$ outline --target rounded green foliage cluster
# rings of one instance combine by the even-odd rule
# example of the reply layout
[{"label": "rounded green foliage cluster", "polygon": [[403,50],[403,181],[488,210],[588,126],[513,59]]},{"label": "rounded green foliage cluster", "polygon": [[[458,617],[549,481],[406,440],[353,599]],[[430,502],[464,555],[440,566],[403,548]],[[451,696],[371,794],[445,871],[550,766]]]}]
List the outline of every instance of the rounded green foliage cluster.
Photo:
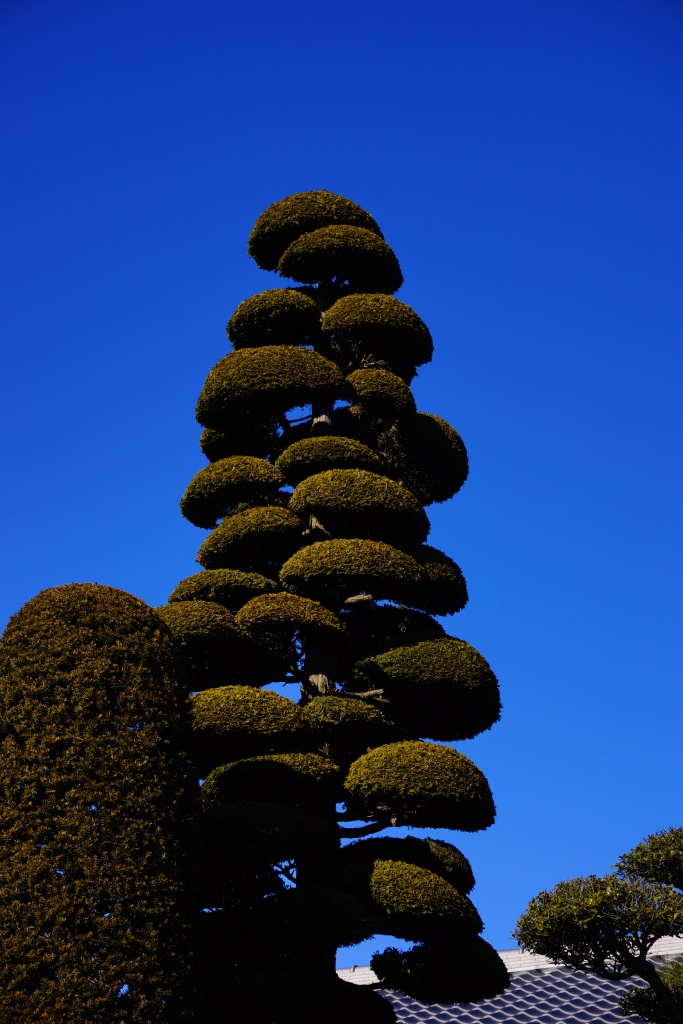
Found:
[{"label": "rounded green foliage cluster", "polygon": [[320,316],[315,302],[309,297],[293,289],[272,289],[253,296],[239,305],[228,322],[227,329],[228,336],[235,349],[283,344],[288,345],[311,345],[319,333]]},{"label": "rounded green foliage cluster", "polygon": [[312,646],[337,646],[345,640],[345,631],[342,621],[330,610],[315,600],[284,592],[255,597],[241,608],[235,620],[256,639],[265,640],[274,634],[291,639],[295,634]]},{"label": "rounded green foliage cluster", "polygon": [[204,759],[216,763],[246,752],[253,754],[264,753],[273,748],[289,747],[306,736],[310,729],[301,709],[290,700],[274,692],[261,690],[248,686],[224,686],[194,694],[190,699],[190,720],[195,746]]},{"label": "rounded green foliage cluster", "polygon": [[429,1004],[473,1003],[492,998],[504,991],[510,984],[510,978],[504,963],[492,946],[479,936],[457,934],[449,936],[440,936],[439,942],[420,944],[407,951],[390,948],[372,957],[371,966],[384,988],[404,993],[411,998]]},{"label": "rounded green foliage cluster", "polygon": [[454,561],[444,553],[428,545],[424,545],[412,553],[422,570],[421,582],[412,592],[413,604],[432,615],[450,615],[462,610],[467,603],[468,597],[465,580],[460,569]]},{"label": "rounded green foliage cluster", "polygon": [[479,831],[493,824],[495,810],[489,786],[482,772],[468,759],[449,747],[418,741],[404,741],[379,747],[365,754],[352,764],[345,782],[345,788],[352,797],[362,798],[371,813],[384,815],[389,811],[399,824],[421,827],[450,828],[462,831]]},{"label": "rounded green foliage cluster", "polygon": [[335,742],[344,747],[363,750],[369,746],[384,742],[388,739],[393,729],[392,725],[378,708],[364,700],[348,697],[326,695],[313,698],[303,709],[303,714],[313,730],[327,742]]},{"label": "rounded green foliage cluster", "polygon": [[360,659],[370,657],[401,645],[414,644],[443,637],[445,633],[444,627],[429,615],[403,606],[381,605],[359,603],[348,607],[344,612],[344,621],[348,632],[352,640],[356,657]]},{"label": "rounded green foliage cluster", "polygon": [[358,205],[343,197],[327,191],[322,190],[294,194],[273,204],[257,219],[249,239],[248,252],[260,268],[266,270],[275,270],[285,250],[301,235],[334,224],[356,225],[377,234],[381,238],[381,231],[372,217]]},{"label": "rounded green foliage cluster", "polygon": [[383,689],[383,695],[390,703],[388,712],[394,720],[415,735],[438,740],[455,740],[468,739],[491,727],[500,718],[500,700],[497,680],[485,659],[470,645],[458,639],[447,637],[410,646],[403,646],[358,663],[355,670],[358,685],[371,684]]},{"label": "rounded green foliage cluster", "polygon": [[400,366],[408,364],[414,367],[430,361],[432,357],[433,343],[429,329],[410,306],[385,294],[362,294],[343,296],[324,313],[321,326],[323,331],[338,345],[348,342],[361,345],[364,350],[383,355],[391,365],[395,359]]},{"label": "rounded green foliage cluster", "polygon": [[331,402],[345,396],[348,387],[337,365],[316,352],[289,345],[270,346],[242,349],[226,355],[210,371],[198,400],[196,418],[200,424],[224,432],[227,425],[232,425],[238,412],[243,410],[252,415],[267,414],[282,415],[291,408],[315,402]]},{"label": "rounded green foliage cluster", "polygon": [[251,456],[236,455],[216,461],[198,472],[188,486],[180,503],[181,513],[194,525],[209,529],[215,527],[218,520],[230,514],[238,504],[265,505],[277,498],[280,486],[285,483],[282,474],[273,465],[262,459]]},{"label": "rounded green foliage cluster", "polygon": [[320,228],[302,235],[287,248],[279,261],[278,268],[281,275],[306,284],[324,285],[334,281],[338,286],[345,282],[348,288],[358,292],[370,291],[391,294],[401,287],[403,278],[398,261],[393,251],[379,235],[365,228],[345,224]]},{"label": "rounded green foliage cluster", "polygon": [[381,418],[397,418],[415,411],[414,399],[410,388],[399,376],[386,370],[369,368],[356,370],[346,378],[354,390],[356,399],[364,411],[374,419]]},{"label": "rounded green foliage cluster", "polygon": [[257,573],[249,573],[238,570],[225,568],[204,570],[180,582],[168,598],[169,603],[184,601],[207,601],[222,605],[232,612],[236,611],[252,598],[263,594],[276,592],[279,588],[275,581]]},{"label": "rounded green foliage cluster", "polygon": [[392,837],[374,837],[347,845],[342,852],[342,862],[350,866],[371,863],[377,860],[401,861],[416,865],[444,878],[461,894],[468,895],[474,886],[475,881],[469,861],[465,857],[455,846],[442,840]]},{"label": "rounded green foliage cluster", "polygon": [[167,626],[174,640],[183,674],[195,690],[202,686],[213,686],[228,682],[249,681],[253,669],[257,663],[261,670],[258,680],[254,679],[254,685],[260,685],[268,680],[263,675],[263,657],[259,656],[252,642],[235,623],[234,616],[223,606],[209,601],[195,600],[173,603],[156,609],[157,613]]},{"label": "rounded green foliage cluster", "polygon": [[426,938],[439,925],[447,925],[449,933],[460,932],[475,934],[482,930],[483,923],[476,910],[468,898],[460,893],[442,877],[425,868],[409,863],[392,860],[376,860],[372,866],[368,881],[369,896],[388,920],[387,932],[407,939],[418,940]]},{"label": "rounded green foliage cluster", "polygon": [[425,539],[429,531],[429,521],[421,505],[408,490],[390,478],[363,470],[350,469],[326,470],[307,478],[297,486],[290,500],[290,509],[303,518],[314,515],[330,533],[347,537],[368,538],[398,543],[419,543]]},{"label": "rounded green foliage cluster", "polygon": [[384,472],[384,465],[381,459],[372,449],[358,441],[347,437],[327,435],[304,438],[289,445],[276,461],[275,465],[284,475],[288,483],[296,485],[307,477],[330,469],[362,469],[381,474]]},{"label": "rounded green foliage cluster", "polygon": [[400,480],[426,505],[447,500],[460,490],[468,475],[468,463],[467,452],[460,436],[448,422],[433,414],[417,413],[413,416],[407,416],[380,433],[377,440],[379,449],[393,470],[393,474]]},{"label": "rounded green foliage cluster", "polygon": [[201,451],[211,463],[235,454],[248,455],[264,458],[277,450],[279,443],[279,423],[277,418],[263,414],[259,416],[250,416],[246,414],[234,419],[227,416],[221,419],[221,429],[206,428],[201,434],[199,444]]},{"label": "rounded green foliage cluster", "polygon": [[358,593],[372,593],[376,599],[402,600],[407,591],[423,578],[420,567],[411,556],[381,541],[352,539],[335,539],[315,543],[299,550],[282,566],[280,577],[283,584],[315,597],[341,601]]},{"label": "rounded green foliage cluster", "polygon": [[641,877],[660,884],[670,884],[683,891],[683,828],[671,827],[648,836],[645,840],[637,845],[629,852],[621,856],[616,866],[620,873],[632,877]]},{"label": "rounded green foliage cluster", "polygon": [[272,800],[325,806],[327,800],[335,791],[341,779],[340,769],[330,759],[314,753],[282,753],[248,758],[220,766],[212,771],[204,782],[201,791],[202,805],[207,808],[230,802]]},{"label": "rounded green foliage cluster", "polygon": [[[3,798],[0,807],[0,1018],[5,1021],[49,1021],[64,1024],[77,1020],[172,1024],[186,1019],[181,1012],[187,972],[187,942],[177,841],[187,809],[184,796],[186,764],[182,752],[182,686],[175,676],[173,645],[162,622],[142,601],[117,589],[91,584],[72,584],[41,592],[10,620],[0,644],[0,724]],[[127,995],[118,998],[123,979],[129,984]]]},{"label": "rounded green foliage cluster", "polygon": [[249,571],[259,571],[286,560],[300,545],[305,527],[302,521],[289,510],[278,507],[266,506],[241,511],[222,521],[200,547],[197,559],[206,569],[233,567]]}]

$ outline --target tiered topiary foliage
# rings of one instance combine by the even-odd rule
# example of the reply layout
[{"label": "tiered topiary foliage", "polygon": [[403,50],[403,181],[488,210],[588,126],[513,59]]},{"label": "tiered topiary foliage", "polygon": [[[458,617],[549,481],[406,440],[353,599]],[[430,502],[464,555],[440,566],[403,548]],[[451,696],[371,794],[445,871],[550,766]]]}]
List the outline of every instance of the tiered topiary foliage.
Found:
[{"label": "tiered topiary foliage", "polygon": [[[507,985],[506,968],[480,936],[482,921],[467,896],[474,882],[469,865],[457,849],[442,841],[410,838],[369,839],[391,826],[475,831],[492,825],[495,807],[485,777],[465,755],[437,742],[467,739],[494,725],[500,710],[497,681],[483,657],[432,617],[458,612],[468,600],[463,575],[450,557],[425,543],[430,529],[424,506],[455,495],[467,476],[467,455],[456,430],[437,416],[417,411],[409,382],[432,355],[432,337],[419,315],[392,295],[403,282],[398,262],[372,217],[352,202],[327,192],[310,192],[276,202],[257,220],[248,250],[263,270],[276,270],[291,283],[249,298],[237,308],[227,327],[234,349],[211,369],[197,405],[203,451],[211,463],[195,475],[180,505],[188,520],[211,531],[197,555],[204,571],[179,584],[161,613],[176,638],[191,696],[192,751],[201,785],[201,811],[194,824],[196,939],[206,971],[199,983],[202,1020],[217,1021],[242,1001],[248,1021],[390,1022],[394,1011],[371,994],[341,988],[334,969],[336,948],[385,932],[418,944],[407,953],[389,949],[372,961],[383,983],[426,1001],[475,1000],[491,996]],[[298,687],[294,701],[258,686],[282,682]]]}]

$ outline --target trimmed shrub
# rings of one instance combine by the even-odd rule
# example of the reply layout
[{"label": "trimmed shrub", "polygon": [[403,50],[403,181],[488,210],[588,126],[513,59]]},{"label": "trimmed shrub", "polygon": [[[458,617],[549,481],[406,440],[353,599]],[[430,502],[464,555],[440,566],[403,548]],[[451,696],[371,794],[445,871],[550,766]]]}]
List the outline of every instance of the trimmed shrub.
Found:
[{"label": "trimmed shrub", "polygon": [[228,322],[227,334],[235,349],[268,345],[311,345],[317,338],[320,328],[320,314],[313,299],[293,289],[272,289],[253,296],[239,305]]},{"label": "trimmed shrub", "polygon": [[301,711],[312,729],[324,741],[348,750],[364,751],[370,746],[389,741],[394,728],[392,724],[378,708],[364,700],[343,696],[326,695],[313,698]]},{"label": "trimmed shrub", "polygon": [[372,217],[358,205],[341,196],[324,190],[293,194],[273,204],[257,219],[249,239],[248,252],[260,268],[266,270],[275,270],[285,250],[301,235],[334,224],[356,225],[372,232],[382,238],[381,231]]},{"label": "trimmed shrub", "polygon": [[395,818],[397,824],[418,827],[450,828],[462,831],[477,831],[487,828],[494,822],[495,810],[489,786],[482,772],[469,760],[451,748],[421,741],[404,741],[379,747],[365,754],[352,764],[344,785],[350,796],[364,800],[369,814]]},{"label": "trimmed shrub", "polygon": [[324,313],[321,324],[323,332],[341,347],[348,342],[361,346],[361,350],[380,354],[390,362],[395,359],[402,365],[407,363],[415,367],[428,362],[432,359],[433,343],[429,329],[410,306],[385,294],[362,294],[343,296]]},{"label": "trimmed shrub", "polygon": [[233,569],[207,569],[188,578],[179,583],[169,597],[169,603],[198,600],[212,602],[222,605],[234,613],[252,598],[262,594],[276,592],[279,588],[279,584],[265,576],[255,573],[249,573]]},{"label": "trimmed shrub", "polygon": [[72,584],[41,592],[10,620],[0,646],[0,734],[2,738],[2,800],[0,804],[0,979],[0,1017],[5,1021],[39,1021],[69,1024],[76,1020],[171,1024],[187,1020],[183,1000],[187,971],[187,944],[177,846],[180,824],[187,811],[185,787],[186,764],[182,752],[182,692],[174,673],[174,649],[161,619],[140,600],[117,589],[91,584]]},{"label": "trimmed shrub", "polygon": [[296,634],[306,643],[315,647],[328,646],[336,647],[345,640],[345,630],[342,622],[332,611],[316,601],[286,592],[259,596],[251,600],[239,610],[235,620],[254,637],[262,642],[273,635],[291,641]]},{"label": "trimmed shrub", "polygon": [[341,772],[337,765],[328,758],[312,753],[282,753],[248,758],[220,766],[210,773],[201,789],[202,805],[207,808],[230,802],[269,800],[292,802],[299,805],[326,806],[329,799],[338,789],[341,781]]},{"label": "trimmed shrub", "polygon": [[233,616],[224,606],[211,602],[196,600],[169,604],[156,609],[172,635],[184,679],[195,689],[237,682],[258,686],[270,681],[274,652],[262,652],[236,624]]},{"label": "trimmed shrub", "polygon": [[288,483],[296,485],[308,477],[327,470],[338,469],[362,469],[381,474],[385,472],[384,464],[381,459],[370,447],[348,437],[327,435],[305,438],[289,445],[276,461],[275,465],[284,475]]},{"label": "trimmed shrub", "polygon": [[421,505],[408,490],[389,478],[363,470],[349,469],[336,469],[322,472],[307,478],[297,486],[290,500],[291,511],[303,518],[315,515],[330,533],[347,537],[368,538],[397,543],[420,543],[428,535],[430,524]]},{"label": "trimmed shrub", "polygon": [[346,396],[348,386],[336,364],[315,352],[289,345],[269,346],[237,350],[225,356],[210,371],[198,400],[196,418],[201,425],[225,432],[226,426],[234,423],[240,411],[246,411],[250,416],[269,415],[283,415],[291,408],[312,403],[329,403]]},{"label": "trimmed shrub", "polygon": [[393,251],[379,235],[365,228],[345,225],[332,225],[302,235],[285,250],[278,264],[278,270],[281,275],[306,284],[325,285],[334,281],[338,286],[345,282],[349,288],[357,292],[371,291],[391,294],[401,287],[403,278],[398,261]]},{"label": "trimmed shrub", "polygon": [[386,931],[399,937],[414,940],[423,940],[446,926],[450,934],[458,933],[475,934],[482,930],[483,922],[469,899],[460,893],[441,876],[415,864],[392,860],[377,860],[371,865],[367,882],[368,891],[371,899],[387,920]]},{"label": "trimmed shrub", "polygon": [[224,868],[226,862],[252,864],[264,863],[270,864],[307,854],[311,855],[330,854],[339,847],[339,828],[334,820],[314,815],[290,804],[259,801],[222,805],[197,816],[195,820],[196,834],[193,838],[196,845],[216,850],[216,868]]},{"label": "trimmed shrub", "polygon": [[197,561],[207,569],[232,567],[255,572],[285,561],[301,544],[305,527],[303,522],[289,510],[278,507],[268,506],[254,508],[239,512],[225,520],[216,528],[200,547]]},{"label": "trimmed shrub", "polygon": [[216,526],[218,520],[230,514],[238,504],[255,505],[266,505],[277,498],[280,486],[285,483],[283,476],[274,466],[263,459],[239,455],[225,458],[206,467],[198,472],[188,486],[180,503],[181,514],[196,526],[211,529]]},{"label": "trimmed shrub", "polygon": [[479,936],[443,935],[438,943],[418,945],[407,951],[389,948],[382,953],[376,953],[371,960],[371,967],[384,987],[405,993],[409,997],[428,1004],[472,1003],[495,997],[509,986],[510,978],[504,963],[492,946]]},{"label": "trimmed shrub", "polygon": [[[380,995],[366,987],[327,977],[322,973],[295,969],[288,971],[268,971],[268,984],[264,985],[263,974],[257,972],[241,974],[234,988],[234,1003],[248,1008],[235,1024],[300,1024],[304,1021],[340,1024],[395,1024],[397,1018],[391,1004]],[[225,995],[222,987],[216,1001],[217,1013],[224,1005]],[[311,962],[306,952],[299,951],[298,962]]]},{"label": "trimmed shrub", "polygon": [[377,438],[378,448],[393,470],[393,474],[426,505],[447,500],[457,493],[468,476],[468,461],[466,449],[459,434],[444,419],[431,414],[417,413],[399,421],[380,433]]},{"label": "trimmed shrub", "polygon": [[399,861],[416,865],[444,878],[461,894],[468,895],[474,886],[475,881],[469,861],[455,846],[445,841],[428,838],[422,839],[411,837],[402,838],[394,837],[374,837],[353,843],[345,847],[341,854],[342,862],[349,866],[372,863],[377,860]]},{"label": "trimmed shrub", "polygon": [[470,645],[458,639],[447,637],[410,646],[403,646],[358,663],[354,673],[358,688],[371,685],[384,688],[384,696],[390,703],[387,712],[395,721],[414,735],[439,740],[455,740],[468,739],[490,728],[500,718],[500,700],[497,680],[485,659]]},{"label": "trimmed shrub", "polygon": [[424,545],[412,553],[423,573],[417,585],[411,593],[411,603],[430,614],[443,616],[453,614],[463,609],[468,601],[466,584],[460,569],[454,561],[444,553],[428,545]]},{"label": "trimmed shrub", "polygon": [[356,370],[345,378],[353,387],[356,397],[364,412],[374,419],[383,418],[397,418],[415,411],[415,402],[410,388],[399,376],[386,370],[369,368]]},{"label": "trimmed shrub", "polygon": [[196,754],[201,758],[201,763],[210,769],[237,756],[262,754],[277,748],[286,749],[308,737],[310,729],[302,710],[292,701],[274,692],[260,690],[250,686],[224,686],[194,694],[190,699],[190,721]]},{"label": "trimmed shrub", "polygon": [[[343,620],[352,641],[355,654],[358,659],[371,657],[401,645],[415,644],[425,641],[438,639],[445,636],[445,631],[442,625],[425,613],[401,606],[383,605],[362,602],[351,606],[343,611]],[[348,680],[346,685],[353,688],[353,680]]]},{"label": "trimmed shrub", "polygon": [[282,566],[280,577],[283,584],[329,602],[336,600],[340,602],[349,597],[364,592],[371,593],[378,599],[401,600],[410,587],[422,579],[422,571],[416,561],[409,555],[383,542],[363,539],[337,539],[315,543],[299,550]]},{"label": "trimmed shrub", "polygon": [[277,418],[268,416],[252,417],[245,414],[234,419],[221,418],[221,430],[206,428],[200,436],[199,445],[202,452],[211,463],[233,455],[248,455],[264,458],[279,449],[279,423]]},{"label": "trimmed shrub", "polygon": [[280,955],[283,950],[300,950],[311,944],[341,947],[352,945],[369,938],[377,931],[380,921],[371,904],[347,892],[342,892],[327,885],[313,884],[289,889],[260,903],[253,911],[253,923],[260,936],[260,943],[273,954]]}]

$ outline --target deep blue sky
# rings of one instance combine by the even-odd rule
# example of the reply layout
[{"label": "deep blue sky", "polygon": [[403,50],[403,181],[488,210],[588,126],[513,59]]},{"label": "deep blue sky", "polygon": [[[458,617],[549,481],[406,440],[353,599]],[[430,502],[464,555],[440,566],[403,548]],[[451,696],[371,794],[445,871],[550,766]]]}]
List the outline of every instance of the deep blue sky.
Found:
[{"label": "deep blue sky", "polygon": [[[647,833],[681,821],[681,386],[683,189],[683,8],[677,0],[450,0],[446,2],[222,3],[217,0],[4,0],[0,5],[2,192],[3,469],[7,484],[2,506],[2,621],[40,589],[75,580],[113,584],[160,605],[179,579],[191,574],[202,533],[181,519],[177,500],[202,464],[193,407],[207,371],[227,349],[223,324],[240,300],[279,281],[257,269],[245,254],[249,228],[266,205],[292,192],[325,187],[357,201],[375,216],[402,264],[406,282],[399,295],[427,321],[436,342],[435,358],[414,384],[420,408],[443,415],[462,433],[471,454],[471,478],[456,499],[432,510],[432,542],[457,558],[469,582],[471,604],[448,627],[486,655],[501,680],[505,717],[488,735],[458,746],[488,774],[499,808],[498,822],[489,832],[454,839],[471,858],[479,881],[474,896],[494,946],[511,947],[510,931],[532,895],[564,877],[603,871]],[[340,961],[366,963],[374,942]]]}]

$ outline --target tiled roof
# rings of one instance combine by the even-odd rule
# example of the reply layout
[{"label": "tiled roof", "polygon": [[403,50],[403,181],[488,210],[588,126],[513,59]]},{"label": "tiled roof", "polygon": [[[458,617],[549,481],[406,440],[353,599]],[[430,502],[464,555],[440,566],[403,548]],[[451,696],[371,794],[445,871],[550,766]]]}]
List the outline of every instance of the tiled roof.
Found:
[{"label": "tiled roof", "polygon": [[[509,950],[500,953],[512,978],[510,986],[501,995],[481,1003],[449,1006],[427,1006],[400,994],[389,991],[381,993],[393,1004],[400,1024],[524,1024],[626,1024],[618,1005],[619,995],[641,982],[635,978],[622,981],[611,981],[553,964],[545,958],[519,950]],[[654,945],[653,956],[656,962],[672,956],[683,956],[683,938],[665,938]],[[369,967],[340,969],[337,974],[345,980],[358,984],[368,984],[378,981]],[[629,1016],[628,1024],[642,1024],[640,1017]]]}]

